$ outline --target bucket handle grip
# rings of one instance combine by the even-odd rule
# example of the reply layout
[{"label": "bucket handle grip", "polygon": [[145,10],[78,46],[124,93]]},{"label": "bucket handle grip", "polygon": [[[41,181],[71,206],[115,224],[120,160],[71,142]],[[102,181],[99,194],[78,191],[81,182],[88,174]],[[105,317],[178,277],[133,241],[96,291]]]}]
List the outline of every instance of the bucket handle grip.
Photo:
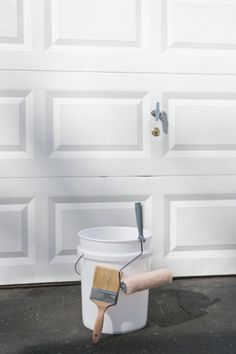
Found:
[{"label": "bucket handle grip", "polygon": [[140,251],[138,255],[126,264],[121,268],[120,267],[120,272],[125,268],[136,260],[141,256],[143,255],[143,242],[145,242],[146,241],[143,234],[143,221],[142,206],[141,202],[136,202],[135,205],[135,209],[136,219],[138,230],[138,241],[140,241]]},{"label": "bucket handle grip", "polygon": [[143,241],[144,243],[145,241],[145,239],[143,233],[143,221],[142,206],[141,202],[137,202],[136,204],[135,202],[135,209],[136,219],[138,230],[138,239]]}]

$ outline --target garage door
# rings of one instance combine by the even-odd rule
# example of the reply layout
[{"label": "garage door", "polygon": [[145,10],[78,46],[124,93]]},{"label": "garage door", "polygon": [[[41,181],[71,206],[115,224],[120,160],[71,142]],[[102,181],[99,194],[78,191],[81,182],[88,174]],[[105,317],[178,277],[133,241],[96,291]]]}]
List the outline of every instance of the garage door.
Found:
[{"label": "garage door", "polygon": [[[77,233],[81,228],[106,225],[135,225],[134,202],[143,202],[145,227],[153,230],[153,267],[167,266],[178,276],[222,274],[234,274],[236,270],[235,228],[236,192],[236,83],[235,47],[236,29],[234,22],[236,7],[233,0],[165,0],[112,0],[90,1],[74,0],[0,0],[0,284],[77,280],[73,267],[76,260]],[[158,102],[162,114],[157,122],[151,113]],[[151,130],[157,126],[160,130],[160,136],[154,136]]]}]

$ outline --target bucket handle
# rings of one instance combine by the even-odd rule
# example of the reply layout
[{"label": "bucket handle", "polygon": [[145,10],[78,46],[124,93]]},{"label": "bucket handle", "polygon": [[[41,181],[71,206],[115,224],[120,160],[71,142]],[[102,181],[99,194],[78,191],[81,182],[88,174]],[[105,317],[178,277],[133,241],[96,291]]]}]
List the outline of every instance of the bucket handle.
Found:
[{"label": "bucket handle", "polygon": [[120,267],[120,272],[125,268],[135,261],[138,258],[143,255],[143,241],[144,240],[140,239],[140,246],[141,250],[140,248],[140,253],[134,258],[126,264],[121,268]]},{"label": "bucket handle", "polygon": [[121,268],[120,267],[120,272],[129,265],[134,262],[138,258],[143,255],[143,242],[145,242],[146,241],[143,234],[143,219],[142,206],[141,202],[137,202],[136,204],[135,202],[135,209],[136,219],[138,230],[138,241],[140,241],[140,251],[138,255],[126,264]]},{"label": "bucket handle", "polygon": [[[138,231],[138,241],[140,241],[140,253],[126,264],[121,268],[120,268],[119,272],[120,272],[125,268],[132,263],[138,258],[143,255],[143,242],[145,242],[146,241],[144,236],[143,233],[143,221],[142,206],[141,202],[136,202],[135,205],[135,209],[136,219]],[[74,265],[75,272],[80,276],[81,276],[81,272],[77,269],[77,267],[79,263],[84,256],[84,254],[82,254],[78,259]]]},{"label": "bucket handle", "polygon": [[141,202],[137,202],[136,204],[135,202],[135,209],[136,219],[138,230],[138,239],[143,241],[144,243],[145,241],[145,239],[143,233],[143,219],[142,206]]},{"label": "bucket handle", "polygon": [[84,254],[80,255],[78,259],[74,265],[75,272],[80,276],[81,276],[81,272],[77,269],[77,267],[79,263],[82,259],[84,256]]}]

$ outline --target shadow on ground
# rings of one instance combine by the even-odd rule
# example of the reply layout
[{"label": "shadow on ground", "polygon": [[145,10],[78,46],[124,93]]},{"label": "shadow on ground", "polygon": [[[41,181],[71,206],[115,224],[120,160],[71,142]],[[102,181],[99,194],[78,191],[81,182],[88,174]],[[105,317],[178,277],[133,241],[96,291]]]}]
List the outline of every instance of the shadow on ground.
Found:
[{"label": "shadow on ground", "polygon": [[207,314],[209,306],[210,306],[222,300],[218,298],[210,301],[208,297],[201,293],[189,290],[184,290],[167,289],[161,290],[153,291],[150,298],[150,302],[148,320],[147,326],[151,326],[156,324],[162,327],[167,327],[179,324],[184,322],[189,321]]},{"label": "shadow on ground", "polygon": [[49,338],[47,343],[43,342],[33,345],[27,345],[21,348],[20,354],[33,354],[37,353],[50,354],[69,354],[80,353],[87,354],[97,353],[103,354],[107,353],[111,354],[122,353],[131,354],[135,353],[146,354],[157,353],[173,354],[177,353],[184,354],[205,354],[214,353],[235,354],[234,337],[234,333],[222,333],[218,336],[213,333],[209,336],[199,323],[195,323],[194,319],[198,319],[208,314],[211,305],[219,303],[220,299],[216,298],[212,300],[202,293],[190,290],[181,290],[169,288],[163,290],[155,289],[150,292],[149,311],[147,326],[142,330],[121,335],[103,335],[99,344],[93,345],[91,341],[92,332],[81,326],[75,336],[68,337],[68,333],[64,332],[57,340],[53,340],[53,337]]},{"label": "shadow on ground", "polygon": [[57,342],[28,347],[18,353],[21,354],[34,354],[38,353],[43,354],[112,354],[118,354],[122,353],[127,354],[235,354],[235,350],[236,346],[234,333],[225,332],[219,337],[213,337],[209,340],[208,334],[198,333],[194,336],[182,335],[174,336],[172,339],[165,336],[158,336],[158,335],[147,337],[143,334],[136,336],[133,334],[125,335],[125,339],[120,335],[104,337],[100,343],[96,345],[87,343],[85,339],[71,342],[66,344]]}]

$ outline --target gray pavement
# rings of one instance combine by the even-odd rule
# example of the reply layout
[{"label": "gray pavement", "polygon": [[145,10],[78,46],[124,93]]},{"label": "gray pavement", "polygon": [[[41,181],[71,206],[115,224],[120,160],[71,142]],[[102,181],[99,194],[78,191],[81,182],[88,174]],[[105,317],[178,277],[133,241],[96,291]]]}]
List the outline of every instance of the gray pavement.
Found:
[{"label": "gray pavement", "polygon": [[236,276],[233,277],[190,278],[174,280],[172,284],[162,289],[155,289],[150,291],[148,322],[146,327],[138,331],[121,335],[103,335],[99,344],[93,345],[91,341],[91,331],[85,328],[82,323],[81,312],[80,284],[76,284],[26,288],[0,289],[0,354],[33,354],[42,353],[46,354],[101,353],[117,354],[122,353],[130,354],[134,353],[145,354],[153,353],[172,354],[236,354]]}]

